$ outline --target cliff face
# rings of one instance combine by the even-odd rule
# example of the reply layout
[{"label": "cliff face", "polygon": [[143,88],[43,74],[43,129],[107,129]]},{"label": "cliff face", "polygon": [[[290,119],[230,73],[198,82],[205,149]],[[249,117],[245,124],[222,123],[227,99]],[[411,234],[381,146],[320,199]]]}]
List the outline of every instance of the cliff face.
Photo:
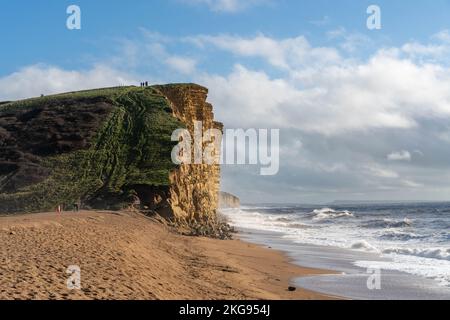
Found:
[{"label": "cliff face", "polygon": [[[164,217],[173,217],[186,220],[204,220],[215,215],[218,207],[218,197],[220,182],[220,166],[203,164],[182,164],[170,173],[170,186],[166,188],[159,188],[153,192],[148,188],[141,193],[141,197],[148,206]],[[180,84],[176,85],[155,86],[155,88],[166,97],[175,117],[183,123],[193,138],[195,121],[201,121],[203,134],[206,130],[214,128],[222,131],[223,127],[221,123],[214,121],[213,106],[206,102],[208,92],[206,88],[193,84]]]},{"label": "cliff face", "polygon": [[172,219],[195,219],[199,220],[213,216],[217,210],[220,169],[218,165],[174,165],[171,160],[171,152],[176,142],[170,141],[174,129],[186,128],[193,133],[194,121],[202,121],[204,130],[211,128],[222,129],[222,125],[214,121],[212,106],[206,102],[207,89],[193,84],[181,84],[143,88],[126,87],[92,90],[26,100],[0,105],[0,213],[29,212],[52,210],[59,204],[63,204],[68,208],[73,204],[102,209],[118,209],[128,206],[139,198],[141,207]]},{"label": "cliff face", "polygon": [[237,197],[229,193],[225,192],[220,192],[219,195],[219,208],[225,209],[228,208],[239,208],[240,206],[240,199]]}]

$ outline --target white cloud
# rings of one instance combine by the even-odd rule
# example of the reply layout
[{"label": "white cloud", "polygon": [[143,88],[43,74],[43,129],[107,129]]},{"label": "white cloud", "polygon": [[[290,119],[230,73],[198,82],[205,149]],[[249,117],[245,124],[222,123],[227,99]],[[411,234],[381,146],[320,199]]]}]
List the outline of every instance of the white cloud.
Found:
[{"label": "white cloud", "polygon": [[376,164],[373,164],[365,166],[365,168],[369,174],[380,178],[395,179],[399,178],[399,174],[395,171],[384,168]]},{"label": "white cloud", "polygon": [[195,71],[196,65],[197,62],[194,59],[177,56],[171,56],[166,59],[166,63],[174,70],[184,74],[191,74]]},{"label": "white cloud", "polygon": [[411,161],[412,157],[410,152],[405,150],[401,150],[403,151],[394,152],[388,155],[387,154],[387,159],[391,161]]},{"label": "white cloud", "polygon": [[450,46],[443,44],[438,44],[424,45],[420,43],[416,42],[412,42],[406,44],[402,46],[401,50],[405,53],[414,58],[419,57],[428,57],[426,56],[437,58],[441,58],[450,53]]},{"label": "white cloud", "polygon": [[446,43],[450,43],[450,30],[448,30],[447,29],[439,32],[434,35],[433,38],[443,42]]},{"label": "white cloud", "polygon": [[423,187],[423,184],[417,183],[413,181],[409,180],[402,180],[402,183],[405,187],[410,188],[418,188]]},{"label": "white cloud", "polygon": [[184,2],[189,4],[198,5],[205,5],[211,10],[217,12],[222,12],[233,13],[238,12],[244,10],[248,8],[269,3],[269,0],[181,0]]},{"label": "white cloud", "polygon": [[[259,58],[276,68],[284,71],[285,75],[275,78],[266,70],[251,70],[241,62],[229,75],[205,75],[201,78],[202,82],[212,87],[212,95],[217,97],[216,104],[225,106],[226,110],[234,109],[245,110],[256,117],[247,117],[248,125],[270,121],[274,126],[298,128],[302,130],[333,134],[349,131],[388,128],[410,129],[420,125],[421,119],[445,118],[450,116],[450,69],[427,58],[432,52],[432,46],[409,43],[399,48],[385,48],[375,52],[367,62],[343,58],[338,49],[331,47],[314,47],[302,36],[292,38],[276,39],[263,35],[258,35],[252,38],[244,38],[239,36],[221,35],[219,36],[198,36],[185,39],[201,48],[212,47],[232,54],[236,57]],[[253,92],[250,98],[242,92]],[[412,56],[421,57],[420,61],[415,60]]]},{"label": "white cloud", "polygon": [[78,90],[139,83],[128,75],[119,71],[103,65],[95,65],[91,70],[79,71],[65,70],[54,66],[40,65],[31,65],[9,75],[0,78],[0,96],[5,100],[12,100],[37,96]]},{"label": "white cloud", "polygon": [[[224,111],[221,115],[226,123],[237,124],[246,127],[264,124],[280,128],[296,128],[303,131],[333,135],[347,132],[386,128],[411,129],[418,126],[421,119],[444,118],[450,117],[450,74],[447,69],[434,65],[417,65],[411,61],[379,53],[366,63],[331,66],[327,68],[292,68],[288,76],[281,78],[273,78],[265,71],[253,71],[242,65],[237,65],[228,76],[212,75],[203,75],[199,80],[211,88],[211,99],[218,107],[219,112]],[[244,113],[253,116],[236,119],[235,112]]]},{"label": "white cloud", "polygon": [[327,34],[328,38],[332,40],[336,40],[340,41],[340,48],[350,53],[355,52],[361,48],[366,47],[372,44],[371,38],[361,33],[349,32],[344,28],[341,27],[330,31]]},{"label": "white cloud", "polygon": [[238,36],[225,35],[215,36],[198,36],[185,38],[184,40],[195,44],[200,47],[204,47],[208,45],[227,51],[237,56],[244,57],[258,57],[266,60],[272,65],[279,68],[288,69],[293,67],[308,66],[324,66],[339,63],[341,60],[339,53],[335,48],[319,47],[314,47],[302,36],[291,38],[282,39],[280,40],[271,38],[262,34],[252,38],[245,38]]},{"label": "white cloud", "polygon": [[431,42],[425,44],[417,41],[413,41],[405,44],[401,46],[399,51],[406,55],[408,57],[419,61],[428,59],[434,62],[440,61],[442,63],[448,63],[448,58],[447,58],[450,53],[450,34],[449,30],[442,30],[431,37]]}]

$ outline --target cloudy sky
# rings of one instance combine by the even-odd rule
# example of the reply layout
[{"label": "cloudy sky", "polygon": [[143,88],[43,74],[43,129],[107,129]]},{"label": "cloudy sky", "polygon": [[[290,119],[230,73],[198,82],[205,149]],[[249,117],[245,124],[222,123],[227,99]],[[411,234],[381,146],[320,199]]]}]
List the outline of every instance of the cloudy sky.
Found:
[{"label": "cloudy sky", "polygon": [[[87,88],[139,83],[143,78],[153,83],[180,82],[196,82],[208,87],[217,118],[229,128],[277,128],[281,135],[280,172],[274,176],[259,176],[259,166],[224,166],[223,171],[223,189],[236,193],[246,202],[281,202],[312,203],[339,200],[450,200],[450,25],[450,0],[423,1],[289,0],[205,0],[61,1],[41,0],[32,2],[21,0],[0,3],[0,35],[2,42],[0,53],[0,101]],[[72,4],[80,5],[82,16],[82,30],[68,30],[66,8]],[[367,6],[376,4],[381,8],[382,30],[370,30],[366,28]]]}]

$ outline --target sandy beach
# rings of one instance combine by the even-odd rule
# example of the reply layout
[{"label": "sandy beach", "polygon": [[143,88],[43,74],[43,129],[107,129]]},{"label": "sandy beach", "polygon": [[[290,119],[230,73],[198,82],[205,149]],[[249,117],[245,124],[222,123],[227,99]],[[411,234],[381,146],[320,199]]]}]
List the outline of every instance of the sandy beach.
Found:
[{"label": "sandy beach", "polygon": [[[0,299],[231,299],[328,299],[329,297],[298,288],[295,292],[287,290],[293,277],[321,274],[325,271],[298,267],[290,263],[282,253],[237,240],[226,241],[182,236],[171,231],[163,225],[137,213],[82,211],[84,212],[59,214],[51,213],[0,217],[0,240],[2,244],[0,255]],[[81,290],[68,290],[66,282],[70,275],[67,271],[68,266],[79,266],[81,271]]]}]

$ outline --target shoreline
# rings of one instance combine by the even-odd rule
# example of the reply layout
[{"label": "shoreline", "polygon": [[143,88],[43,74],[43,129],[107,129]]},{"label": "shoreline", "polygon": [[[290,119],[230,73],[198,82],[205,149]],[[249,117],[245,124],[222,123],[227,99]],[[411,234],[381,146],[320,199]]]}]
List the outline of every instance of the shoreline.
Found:
[{"label": "shoreline", "polygon": [[[289,291],[288,286],[294,286],[294,278],[331,274],[320,269],[299,267],[282,251],[270,249],[238,239],[234,240],[220,240],[182,236],[173,232],[163,225],[140,214],[124,212],[90,211],[81,211],[77,213],[68,212],[61,215],[48,213],[8,216],[0,216],[0,240],[5,248],[0,254],[0,271],[2,275],[0,282],[0,299],[73,299],[77,300],[102,299],[223,300],[323,300],[337,298],[297,287],[296,291]],[[69,276],[67,267],[80,266],[81,290],[69,290],[66,283]]]},{"label": "shoreline", "polygon": [[[234,265],[244,271],[242,281],[247,282],[246,287],[252,288],[253,295],[259,297],[255,299],[272,300],[335,300],[340,298],[330,295],[320,293],[297,286],[294,280],[303,277],[307,278],[322,275],[327,275],[334,272],[313,268],[304,267],[295,263],[287,254],[280,250],[270,248],[241,239],[239,232],[237,239],[231,240],[224,242],[206,238],[198,238],[194,240],[207,248],[212,249],[209,255],[214,259],[217,258],[226,260],[229,264]],[[287,289],[292,286],[297,289],[292,292]]]},{"label": "shoreline", "polygon": [[343,300],[447,300],[450,296],[449,288],[440,286],[432,280],[407,273],[394,270],[380,269],[380,289],[370,289],[367,284],[370,275],[369,271],[353,264],[353,262],[363,260],[379,262],[390,261],[374,253],[358,251],[330,246],[324,246],[296,243],[283,238],[281,233],[248,229],[240,229],[241,237],[245,237],[245,241],[280,251],[287,256],[292,263],[310,268],[321,270],[333,270],[328,272],[311,276],[300,276],[292,280],[298,287]]}]

